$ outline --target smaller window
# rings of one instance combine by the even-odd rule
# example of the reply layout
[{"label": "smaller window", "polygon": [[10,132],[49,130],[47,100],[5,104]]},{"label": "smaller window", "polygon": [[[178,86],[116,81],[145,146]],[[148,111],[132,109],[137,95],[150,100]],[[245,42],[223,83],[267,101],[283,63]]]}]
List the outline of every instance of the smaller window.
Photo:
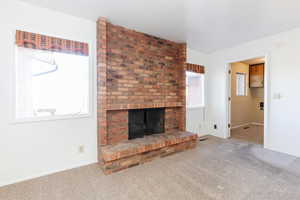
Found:
[{"label": "smaller window", "polygon": [[238,73],[240,72],[236,73],[236,95],[239,96],[244,96],[248,95],[246,93],[246,74],[244,73]]},{"label": "smaller window", "polygon": [[191,72],[186,72],[186,101],[187,107],[191,108],[192,107],[203,107],[205,106],[204,99],[204,74],[197,73]]}]

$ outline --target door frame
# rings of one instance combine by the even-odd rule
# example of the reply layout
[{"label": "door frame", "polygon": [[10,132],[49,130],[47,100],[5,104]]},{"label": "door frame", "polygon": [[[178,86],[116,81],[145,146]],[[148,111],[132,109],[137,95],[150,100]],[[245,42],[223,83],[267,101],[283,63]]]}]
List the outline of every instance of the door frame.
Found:
[{"label": "door frame", "polygon": [[[266,149],[269,145],[269,117],[270,93],[270,87],[269,89],[270,83],[270,73],[269,75],[270,69],[270,58],[269,54],[264,54],[266,55],[260,55],[232,60],[227,61],[225,66],[226,72],[226,121],[228,125],[231,123],[231,100],[228,99],[231,98],[231,77],[232,73],[229,73],[229,70],[231,70],[231,64],[237,62],[244,61],[242,60],[247,60],[264,57],[265,58],[264,73],[264,143],[263,145]],[[227,130],[225,134],[225,138],[230,138],[230,135],[231,127],[227,126]]]}]

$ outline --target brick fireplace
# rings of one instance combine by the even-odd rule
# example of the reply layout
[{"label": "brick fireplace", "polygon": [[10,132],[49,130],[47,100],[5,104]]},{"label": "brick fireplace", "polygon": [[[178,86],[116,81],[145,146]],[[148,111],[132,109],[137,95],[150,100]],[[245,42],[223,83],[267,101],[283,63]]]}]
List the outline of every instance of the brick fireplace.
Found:
[{"label": "brick fireplace", "polygon": [[[161,157],[179,151],[195,147],[196,143],[197,135],[185,131],[185,79],[186,45],[163,39],[142,33],[109,23],[106,19],[100,18],[97,23],[98,85],[98,116],[99,160],[102,164],[105,173],[111,173],[139,164],[143,163],[155,157]],[[134,131],[138,136],[132,137]]]}]

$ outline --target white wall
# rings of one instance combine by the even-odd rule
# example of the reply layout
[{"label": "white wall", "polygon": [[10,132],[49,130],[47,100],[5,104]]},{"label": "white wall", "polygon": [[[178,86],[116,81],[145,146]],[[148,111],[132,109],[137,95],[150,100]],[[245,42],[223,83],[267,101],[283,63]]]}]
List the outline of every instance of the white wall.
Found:
[{"label": "white wall", "polygon": [[[187,108],[186,113],[186,125],[187,131],[194,132],[192,133],[196,133],[200,136],[209,134],[208,133],[208,125],[206,119],[206,105],[205,107],[189,108]],[[208,55],[189,48],[187,50],[187,62],[190,63],[195,64],[204,65],[205,69],[206,70],[208,63]],[[207,90],[206,77],[205,79],[205,92],[204,90],[205,94]],[[207,99],[206,98],[205,101],[205,105],[207,101]]]},{"label": "white wall", "polygon": [[[91,47],[91,70],[95,72],[95,54],[96,23],[90,21],[84,20],[41,8],[31,6],[14,0],[2,1],[0,9],[0,22],[1,26],[0,37],[0,111],[0,186],[46,174],[87,164],[92,163],[97,161],[97,144],[96,121],[96,114],[94,111],[91,117],[87,118],[17,124],[12,124],[10,119],[11,113],[11,106],[13,90],[12,82],[14,63],[14,52],[15,30],[17,29],[70,39],[89,43]],[[79,145],[85,145],[85,153],[79,155],[78,150]],[[91,85],[95,85],[95,73],[94,74]],[[93,97],[93,105],[95,109],[95,91]]]},{"label": "white wall", "polygon": [[[92,117],[88,118],[52,121],[20,124],[12,124],[10,120],[11,111],[12,81],[14,62],[14,37],[16,29],[35,32],[85,42],[89,42],[92,48],[93,69],[95,73],[95,49],[96,27],[95,22],[88,21],[45,9],[10,0],[2,3],[0,10],[0,22],[1,26],[0,37],[0,121],[0,186],[46,174],[87,164],[97,162],[97,138],[95,104],[95,91],[93,100],[94,110]],[[206,112],[202,110],[187,112],[187,119],[197,119],[205,113],[205,120],[193,121],[190,127],[199,127],[198,124],[204,125],[204,129],[195,131],[206,134],[211,134],[222,137],[226,137],[227,124],[226,119],[226,79],[227,71],[224,65],[228,62],[243,60],[269,54],[270,79],[270,97],[275,93],[283,94],[283,99],[270,99],[270,115],[269,119],[270,129],[266,139],[266,147],[293,155],[300,156],[300,148],[299,144],[300,134],[300,125],[297,121],[300,111],[300,95],[297,91],[299,80],[300,71],[298,55],[300,51],[300,28],[288,32],[254,41],[232,48],[216,52],[210,55],[203,54],[188,48],[188,62],[205,65],[206,75]],[[85,154],[78,154],[78,148],[81,144],[85,146]],[[213,130],[213,124],[217,124],[219,129]],[[96,85],[95,78],[91,81]]]},{"label": "white wall", "polygon": [[[296,29],[287,32],[250,42],[231,48],[216,52],[210,55],[209,61],[210,63],[207,69],[208,91],[208,118],[213,123],[217,123],[219,127],[216,131],[210,127],[210,133],[222,137],[226,137],[226,106],[227,102],[226,97],[226,81],[227,71],[225,65],[226,63],[261,56],[268,54],[267,73],[269,73],[270,79],[268,83],[270,92],[266,96],[269,100],[269,104],[264,106],[269,110],[269,131],[265,139],[265,146],[271,149],[300,157],[300,124],[298,121],[300,110],[299,101],[300,103],[300,93],[296,91],[300,81],[300,61],[299,57],[300,47],[300,29]],[[277,93],[281,93],[282,99],[269,98]]]},{"label": "white wall", "polygon": [[[47,9],[34,6],[14,0],[2,2],[0,10],[0,22],[1,26],[0,37],[0,53],[1,57],[0,62],[0,141],[0,186],[9,184],[56,172],[92,163],[97,162],[97,131],[96,108],[96,67],[95,63],[96,59],[96,22],[89,21]],[[93,94],[93,112],[91,117],[87,118],[72,119],[18,124],[12,123],[11,117],[12,113],[13,80],[15,32],[17,29],[32,32],[89,43],[91,48],[91,67],[93,80],[92,78],[91,82]],[[199,116],[203,116],[204,109],[196,110],[190,112],[189,116],[191,120],[190,127],[198,127],[191,130],[198,133],[203,132],[203,120],[197,120]],[[206,65],[208,56],[188,48],[188,61],[192,63]],[[86,151],[82,154],[78,154],[78,150],[80,145],[84,145]],[[202,129],[198,129],[200,123]]]}]

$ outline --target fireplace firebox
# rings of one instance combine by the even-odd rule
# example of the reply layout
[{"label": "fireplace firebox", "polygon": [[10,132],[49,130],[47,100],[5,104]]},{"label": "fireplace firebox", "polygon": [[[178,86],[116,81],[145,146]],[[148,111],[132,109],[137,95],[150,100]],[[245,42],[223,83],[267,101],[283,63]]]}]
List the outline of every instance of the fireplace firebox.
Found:
[{"label": "fireplace firebox", "polygon": [[128,137],[129,139],[142,138],[146,135],[149,135],[163,133],[165,130],[165,109],[163,108],[156,108],[152,109],[139,109],[129,110],[128,122],[129,132]]}]

